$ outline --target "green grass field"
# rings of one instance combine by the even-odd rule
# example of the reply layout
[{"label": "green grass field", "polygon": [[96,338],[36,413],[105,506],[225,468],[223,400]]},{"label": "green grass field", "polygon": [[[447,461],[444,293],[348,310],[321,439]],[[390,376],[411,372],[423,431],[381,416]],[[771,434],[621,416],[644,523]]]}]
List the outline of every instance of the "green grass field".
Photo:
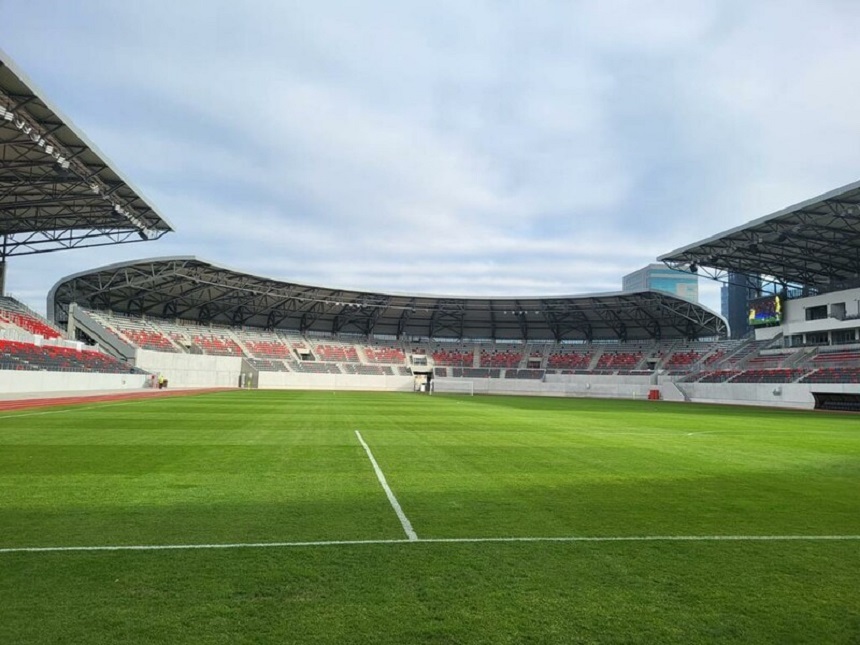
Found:
[{"label": "green grass field", "polygon": [[[387,394],[234,391],[196,396],[0,414],[0,643],[848,643],[860,644],[860,416],[623,401]],[[250,543],[282,545],[160,550],[24,551],[33,547],[184,545],[237,545]],[[359,430],[419,539],[410,542],[355,431]],[[736,539],[670,540],[665,537],[740,537]]]}]

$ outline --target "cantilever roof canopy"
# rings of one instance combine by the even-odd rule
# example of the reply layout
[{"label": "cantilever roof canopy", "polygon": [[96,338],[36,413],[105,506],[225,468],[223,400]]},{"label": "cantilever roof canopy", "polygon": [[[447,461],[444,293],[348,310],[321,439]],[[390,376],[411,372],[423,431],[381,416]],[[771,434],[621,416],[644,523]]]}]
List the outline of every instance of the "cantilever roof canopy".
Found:
[{"label": "cantilever roof canopy", "polygon": [[834,291],[855,286],[860,282],[860,182],[856,182],[666,254],[658,258],[672,268],[696,272],[717,279],[729,272],[764,278],[783,287],[794,285],[816,292]]},{"label": "cantilever roof canopy", "polygon": [[54,286],[48,296],[48,315],[57,322],[65,324],[72,302],[86,308],[162,318],[299,331],[303,333],[350,334],[423,338],[541,340],[639,340],[725,336],[727,329],[725,321],[711,310],[667,293],[651,291],[569,296],[503,298],[386,294],[303,285],[259,277],[215,265],[193,257],[166,257],[114,264],[66,277]]},{"label": "cantilever roof canopy", "polygon": [[156,239],[172,230],[171,226],[112,165],[109,161],[77,128],[34,89],[32,84],[0,49],[0,263],[6,257],[67,249]]}]

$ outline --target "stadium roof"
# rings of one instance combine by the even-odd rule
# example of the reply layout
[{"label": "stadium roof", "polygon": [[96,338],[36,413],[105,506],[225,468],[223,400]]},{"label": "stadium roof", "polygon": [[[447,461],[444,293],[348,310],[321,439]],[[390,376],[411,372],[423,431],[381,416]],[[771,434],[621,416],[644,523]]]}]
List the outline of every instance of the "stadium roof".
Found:
[{"label": "stadium roof", "polygon": [[824,292],[848,288],[860,284],[860,182],[856,182],[666,254],[658,258],[672,268],[700,273],[719,280],[728,272],[763,278],[784,287],[794,285],[807,288],[815,292]]},{"label": "stadium roof", "polygon": [[208,263],[195,257],[165,257],[118,263],[69,276],[57,282],[48,295],[48,315],[58,322],[65,323],[72,302],[91,309],[171,319],[177,318],[205,323],[250,326],[332,334],[382,335],[409,338],[564,340],[639,340],[725,336],[728,326],[718,314],[702,306],[667,293],[653,291],[545,297],[466,297],[376,293],[302,285],[255,276]]},{"label": "stadium roof", "polygon": [[158,239],[173,228],[113,166],[109,160],[66,118],[43,97],[0,49],[0,263],[7,257],[66,249]]}]

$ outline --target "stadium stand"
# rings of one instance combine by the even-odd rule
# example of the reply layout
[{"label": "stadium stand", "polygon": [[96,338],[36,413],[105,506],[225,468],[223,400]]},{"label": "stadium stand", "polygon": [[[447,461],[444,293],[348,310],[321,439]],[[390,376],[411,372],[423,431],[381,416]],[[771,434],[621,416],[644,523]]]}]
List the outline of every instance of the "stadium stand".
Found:
[{"label": "stadium stand", "polygon": [[578,370],[585,370],[590,366],[592,359],[592,352],[579,350],[575,351],[568,351],[566,350],[550,353],[547,359],[547,367],[551,369]]},{"label": "stadium stand", "polygon": [[90,350],[77,350],[65,347],[48,345],[42,346],[14,341],[0,340],[0,364],[5,365],[4,369],[48,371],[72,372],[119,373],[141,373],[140,371],[98,351]]},{"label": "stadium stand", "polygon": [[320,361],[328,362],[347,363],[359,363],[360,361],[356,347],[343,344],[320,344],[315,347],[316,354]]},{"label": "stadium stand", "polygon": [[368,362],[376,364],[392,364],[401,365],[405,362],[406,358],[404,350],[398,347],[386,346],[363,346],[363,352]]},{"label": "stadium stand", "polygon": [[598,372],[602,371],[625,370],[632,370],[637,368],[643,358],[643,353],[640,351],[632,352],[612,351],[601,354],[595,368]]},{"label": "stadium stand", "polygon": [[545,370],[529,369],[505,369],[504,378],[509,379],[519,379],[540,380],[544,378],[545,374]]},{"label": "stadium stand", "polygon": [[800,382],[809,383],[836,384],[841,383],[860,383],[860,367],[830,367],[820,368],[804,376]]},{"label": "stadium stand", "polygon": [[482,350],[480,354],[480,367],[491,368],[515,368],[519,366],[524,354],[520,352],[509,350],[496,350],[492,351]]},{"label": "stadium stand", "polygon": [[731,383],[789,383],[797,381],[809,372],[806,369],[778,368],[773,369],[751,369],[745,370],[731,379]]},{"label": "stadium stand", "polygon": [[24,304],[9,296],[2,296],[0,300],[0,322],[15,326],[27,332],[49,339],[62,338],[63,334]]},{"label": "stadium stand", "polygon": [[260,371],[273,372],[287,372],[291,371],[284,362],[285,361],[265,358],[248,358],[247,361],[256,369]]},{"label": "stadium stand", "polygon": [[133,345],[145,349],[168,353],[176,353],[180,351],[166,335],[143,319],[106,312],[86,311],[93,319],[101,323],[107,331]]},{"label": "stadium stand", "polygon": [[436,365],[450,367],[469,367],[473,366],[475,357],[475,349],[446,349],[440,348],[433,351],[431,355]]}]

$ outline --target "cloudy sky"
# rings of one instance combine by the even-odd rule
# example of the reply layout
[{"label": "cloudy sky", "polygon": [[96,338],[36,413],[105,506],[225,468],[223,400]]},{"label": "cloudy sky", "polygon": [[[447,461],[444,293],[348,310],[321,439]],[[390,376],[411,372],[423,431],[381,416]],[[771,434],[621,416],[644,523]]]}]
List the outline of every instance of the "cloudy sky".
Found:
[{"label": "cloudy sky", "polygon": [[[49,286],[63,276],[107,263],[151,256],[189,254],[256,274],[309,284],[382,291],[474,295],[556,295],[619,290],[622,276],[670,250],[858,179],[860,175],[860,4],[854,0],[697,1],[603,0],[592,2],[490,1],[234,1],[0,0],[0,45],[55,105],[72,119],[178,230],[156,242],[11,259],[6,288],[42,311]],[[718,285],[702,280],[702,301],[718,310]]]}]

